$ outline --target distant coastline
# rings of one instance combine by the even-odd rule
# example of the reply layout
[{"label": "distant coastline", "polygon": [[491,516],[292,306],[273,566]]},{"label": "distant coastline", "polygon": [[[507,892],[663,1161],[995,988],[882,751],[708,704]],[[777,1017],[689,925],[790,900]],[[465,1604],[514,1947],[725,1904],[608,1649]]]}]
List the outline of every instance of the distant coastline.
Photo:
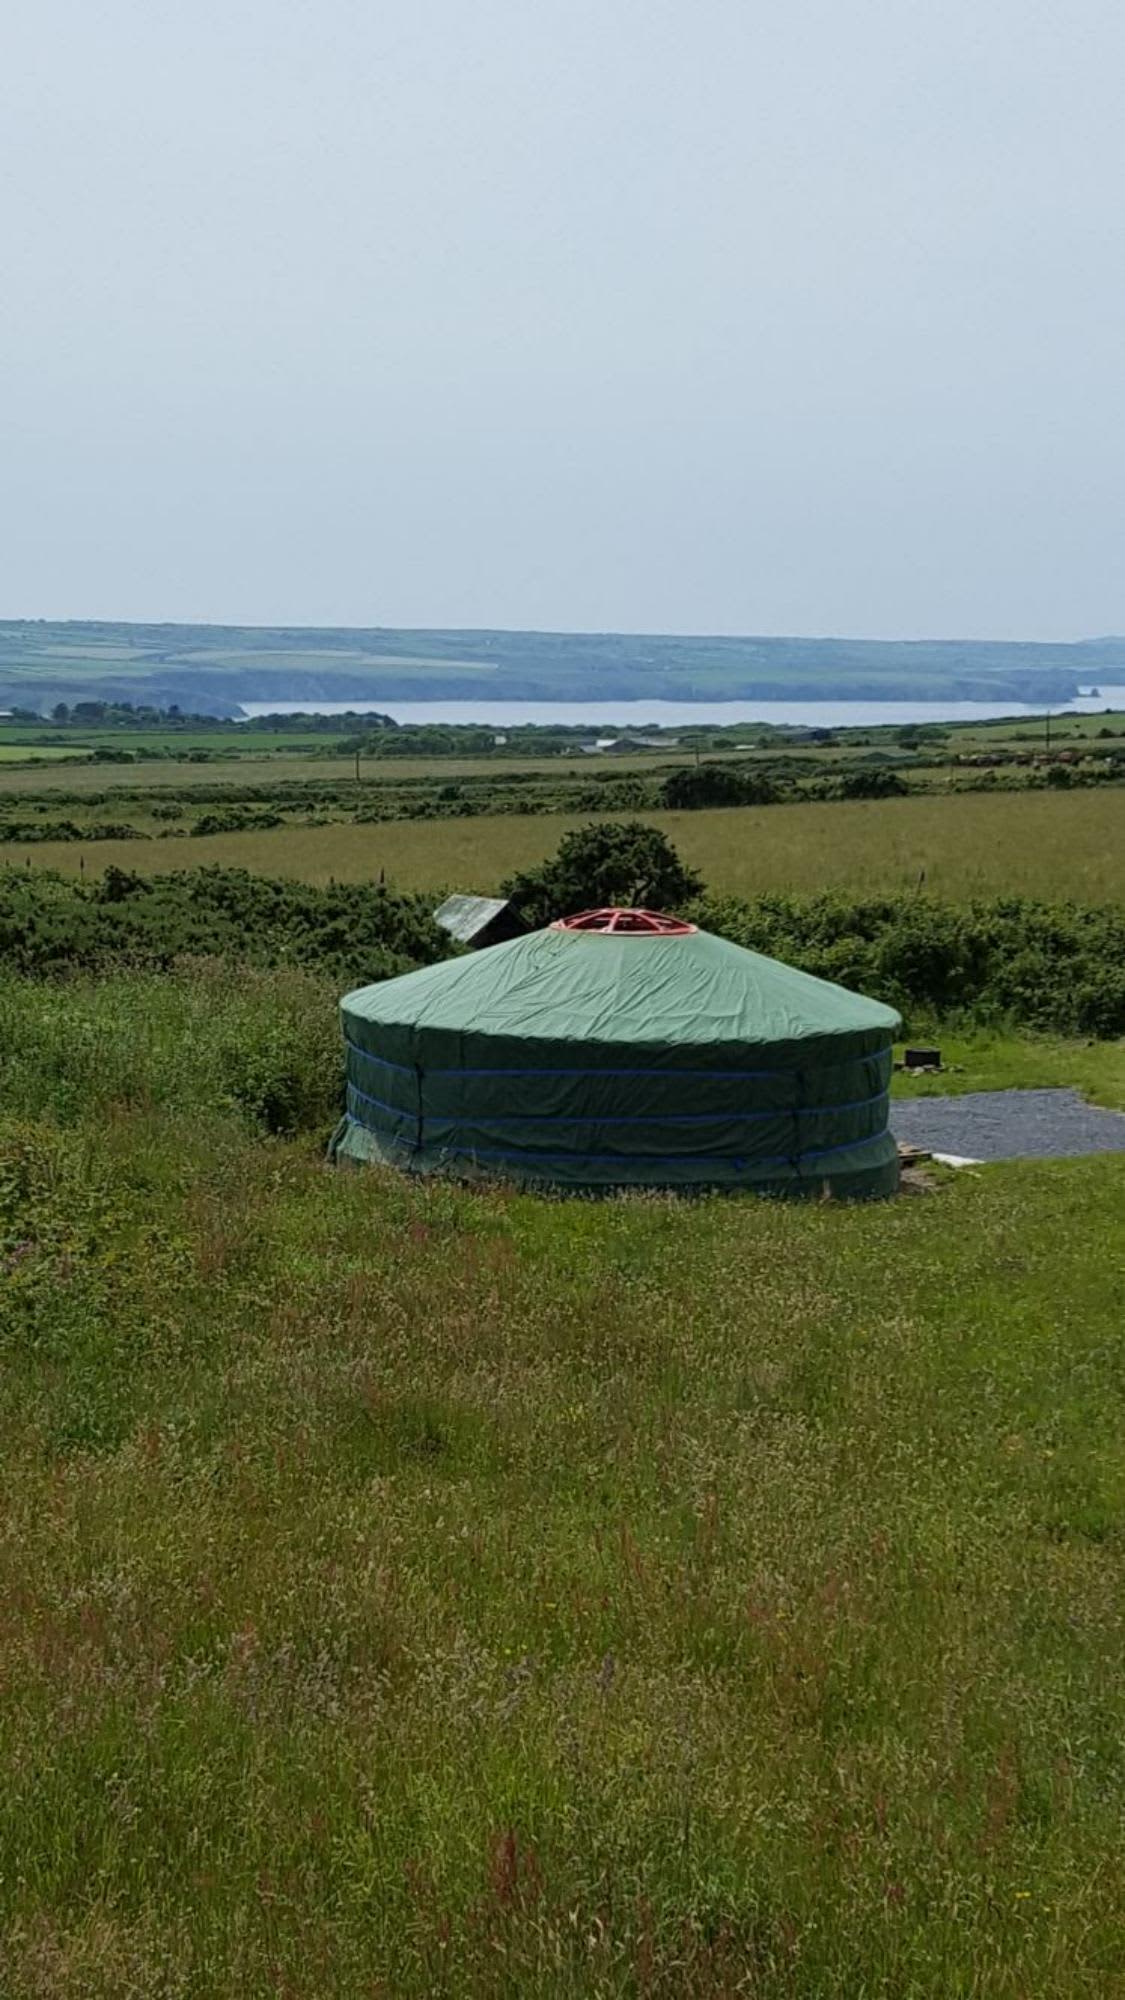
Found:
[{"label": "distant coastline", "polygon": [[1125,637],[1058,643],[983,641],[908,641],[484,631],[164,625],[68,621],[0,621],[0,707],[47,711],[57,703],[93,698],[235,717],[246,709],[471,704],[477,716],[494,704],[609,705],[621,719],[642,719],[634,703],[688,704],[734,722],[731,706],[890,705],[933,711],[1001,714],[1069,705],[1084,686],[1125,685]]}]

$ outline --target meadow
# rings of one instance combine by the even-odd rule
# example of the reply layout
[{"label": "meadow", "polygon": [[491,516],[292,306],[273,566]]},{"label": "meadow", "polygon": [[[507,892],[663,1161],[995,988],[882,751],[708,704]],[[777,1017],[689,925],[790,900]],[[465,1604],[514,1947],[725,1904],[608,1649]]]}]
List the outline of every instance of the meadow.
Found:
[{"label": "meadow", "polygon": [[[839,886],[862,894],[914,890],[922,883],[930,894],[957,900],[976,895],[1022,894],[1090,902],[1120,899],[1125,891],[1125,791],[1109,786],[1100,790],[1040,791],[771,806],[639,815],[661,826],[715,891],[748,896],[775,890],[810,892]],[[537,862],[554,849],[564,832],[591,817],[544,814],[285,827],[188,839],[99,840],[90,845],[48,841],[27,847],[0,843],[0,860],[91,874],[112,866],[149,875],[209,863],[314,883],[357,882],[385,877],[405,889],[491,891],[513,870]]]},{"label": "meadow", "polygon": [[[0,1989],[14,2000],[402,1996],[600,1996],[1100,2000],[1120,1992],[1125,1711],[1125,1390],[1120,1365],[1125,1157],[983,1170],[870,1209],[655,1197],[571,1203],[327,1169],[322,1152],[340,1087],[332,985],[308,975],[213,965],[157,977],[0,982],[0,1395],[7,1471],[0,1503],[0,1739]],[[295,1078],[289,1134],[268,1135],[269,1081]]]},{"label": "meadow", "polygon": [[[338,991],[444,950],[429,911],[437,887],[487,888],[552,851],[575,817],[511,814],[9,847],[0,889],[0,1405],[6,1476],[0,1496],[0,1994],[10,2000],[817,2000],[1107,2000],[1122,1994],[1125,1574],[1125,1155],[929,1174],[897,1200],[868,1208],[650,1196],[572,1201],[328,1168],[324,1148],[341,1103]],[[1064,1021],[1121,1022],[1122,792],[1110,786],[651,814],[707,879],[710,918],[747,941],[909,1001],[950,1065],[942,1079],[895,1077],[895,1093],[1069,1082],[1125,1106],[1125,1042],[1031,1032]],[[136,819],[127,779],[90,766],[90,815]]]},{"label": "meadow", "polygon": [[[185,789],[254,784],[331,783],[355,786],[355,755],[302,753],[286,745],[276,750],[250,746],[238,754],[194,764],[187,758],[146,759],[140,750],[133,765],[118,769],[103,763],[62,761],[69,753],[57,751],[21,752],[24,758],[37,755],[50,760],[39,767],[25,762],[0,774],[0,798],[52,791],[77,794],[113,790],[124,799],[133,792],[153,787]],[[394,779],[427,779],[441,783],[467,776],[488,777],[512,767],[545,775],[591,779],[591,763],[574,757],[528,756],[513,760],[464,755],[397,757],[381,766],[374,758],[362,761],[363,789],[376,785],[384,773]],[[642,755],[614,758],[613,771],[649,771],[665,759]],[[18,746],[4,746],[15,754]]]}]

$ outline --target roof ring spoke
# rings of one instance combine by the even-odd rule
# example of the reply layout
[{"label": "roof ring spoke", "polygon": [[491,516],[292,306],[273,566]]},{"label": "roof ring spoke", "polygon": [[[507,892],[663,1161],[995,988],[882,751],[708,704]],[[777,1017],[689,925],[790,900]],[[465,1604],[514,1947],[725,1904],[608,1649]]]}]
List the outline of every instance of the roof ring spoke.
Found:
[{"label": "roof ring spoke", "polygon": [[555,921],[550,927],[555,930],[588,934],[605,934],[659,937],[691,935],[697,931],[697,926],[666,914],[645,909],[614,906],[577,913]]}]

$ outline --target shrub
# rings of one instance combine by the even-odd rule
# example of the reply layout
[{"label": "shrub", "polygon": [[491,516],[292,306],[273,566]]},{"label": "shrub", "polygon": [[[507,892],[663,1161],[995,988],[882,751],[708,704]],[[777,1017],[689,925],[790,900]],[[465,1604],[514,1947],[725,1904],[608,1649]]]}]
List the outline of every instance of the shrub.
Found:
[{"label": "shrub", "polygon": [[726,764],[708,763],[675,770],[664,782],[661,793],[662,805],[675,810],[692,810],[701,808],[776,803],[783,795],[779,786],[766,775]]},{"label": "shrub", "polygon": [[673,909],[701,891],[702,879],[685,865],[668,837],[658,828],[637,820],[596,822],[565,835],[555,856],[538,867],[513,876],[502,885],[502,893],[511,898],[532,927],[584,909],[619,904]]},{"label": "shrub", "polygon": [[909,796],[910,787],[896,771],[882,767],[848,771],[829,781],[825,795],[840,800],[874,800]]},{"label": "shrub", "polygon": [[446,954],[449,942],[433,922],[430,901],[374,884],[316,886],[257,877],[245,871],[208,868],[146,878],[112,866],[93,884],[11,868],[0,871],[0,959],[13,971],[35,973],[72,969],[93,970],[120,963],[167,968],[180,956],[221,956],[233,962],[259,966],[298,964],[318,968],[339,981],[356,984],[432,962]]},{"label": "shrub", "polygon": [[1015,898],[953,906],[925,896],[857,900],[835,894],[811,898],[769,896],[752,903],[730,898],[701,900],[691,912],[703,925],[735,941],[895,1004],[905,1015],[962,1014],[984,1019],[1005,1017],[1024,1026],[1066,1034],[1109,1036],[1125,1032],[1125,915],[1112,907],[1049,904]]},{"label": "shrub", "polygon": [[576,802],[579,810],[597,813],[608,812],[632,811],[656,802],[652,787],[641,777],[605,774],[581,791]]},{"label": "shrub", "polygon": [[265,1018],[249,1023],[241,1034],[225,1043],[218,1053],[219,1072],[225,1098],[268,1134],[285,1136],[324,1122],[343,1107],[339,1045],[318,1035],[295,1037],[293,1021],[284,1024]]},{"label": "shrub", "polygon": [[283,817],[280,811],[233,806],[228,808],[203,814],[191,830],[195,836],[205,836],[253,830],[267,830],[283,824]]}]

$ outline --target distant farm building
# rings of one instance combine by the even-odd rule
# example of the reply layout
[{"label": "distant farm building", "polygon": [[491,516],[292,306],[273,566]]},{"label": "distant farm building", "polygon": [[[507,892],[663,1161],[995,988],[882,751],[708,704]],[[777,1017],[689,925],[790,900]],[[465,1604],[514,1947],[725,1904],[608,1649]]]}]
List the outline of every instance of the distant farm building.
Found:
[{"label": "distant farm building", "polygon": [[676,749],[679,745],[679,738],[671,736],[646,737],[635,735],[626,735],[615,738],[601,738],[589,743],[583,743],[580,747],[584,754],[627,754],[644,750]]}]

